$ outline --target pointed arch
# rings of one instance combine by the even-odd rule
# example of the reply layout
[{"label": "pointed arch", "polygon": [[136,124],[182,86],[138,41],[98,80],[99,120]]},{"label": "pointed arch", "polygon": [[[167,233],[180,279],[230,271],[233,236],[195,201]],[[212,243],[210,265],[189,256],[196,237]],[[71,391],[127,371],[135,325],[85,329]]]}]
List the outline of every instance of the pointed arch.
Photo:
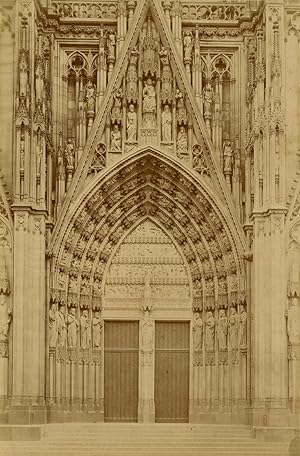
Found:
[{"label": "pointed arch", "polygon": [[236,302],[244,292],[244,278],[243,265],[240,260],[244,247],[242,232],[238,232],[226,207],[218,197],[212,197],[209,187],[203,182],[199,182],[191,172],[185,169],[166,155],[153,148],[145,148],[120,162],[112,170],[107,170],[95,177],[73,204],[62,225],[56,227],[52,241],[53,267],[52,298],[62,301],[67,300],[70,305],[77,305],[83,300],[94,299],[97,303],[101,298],[102,283],[106,266],[118,242],[132,226],[136,224],[146,216],[156,219],[179,245],[184,254],[192,276],[194,301],[200,308],[204,305],[212,308],[216,305],[227,306],[229,302]]}]

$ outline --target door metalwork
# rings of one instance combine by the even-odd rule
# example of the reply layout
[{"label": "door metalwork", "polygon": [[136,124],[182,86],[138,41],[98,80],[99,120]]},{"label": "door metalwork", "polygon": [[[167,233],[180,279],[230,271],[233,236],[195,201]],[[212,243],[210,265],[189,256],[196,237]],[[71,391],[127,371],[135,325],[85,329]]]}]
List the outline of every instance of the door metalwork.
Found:
[{"label": "door metalwork", "polygon": [[156,322],[155,327],[155,418],[156,422],[188,422],[189,418],[189,359],[190,331],[188,322]]},{"label": "door metalwork", "polygon": [[136,321],[106,321],[104,327],[104,349],[105,353],[104,360],[104,421],[129,422],[137,421],[138,415],[138,373],[139,351],[139,323]]}]

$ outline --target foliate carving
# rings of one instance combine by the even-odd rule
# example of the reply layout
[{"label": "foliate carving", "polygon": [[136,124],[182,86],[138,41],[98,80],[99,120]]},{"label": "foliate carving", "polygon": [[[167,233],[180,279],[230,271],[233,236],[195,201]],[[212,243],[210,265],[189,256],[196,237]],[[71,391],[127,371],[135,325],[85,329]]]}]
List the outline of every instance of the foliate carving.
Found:
[{"label": "foliate carving", "polygon": [[105,144],[101,143],[98,143],[96,147],[94,154],[90,167],[89,172],[95,174],[102,170],[106,165],[106,148]]},{"label": "foliate carving", "polygon": [[197,20],[202,21],[211,21],[222,20],[231,21],[240,19],[247,16],[247,9],[245,5],[225,5],[221,3],[217,4],[209,5],[199,5],[192,3],[184,3],[182,6],[182,20],[189,20],[193,21]]},{"label": "foliate carving", "polygon": [[194,145],[193,148],[193,153],[192,157],[193,163],[193,168],[202,176],[210,176],[210,172],[202,147],[199,145]]},{"label": "foliate carving", "polygon": [[117,13],[118,2],[88,2],[81,3],[75,2],[52,2],[51,5],[54,11],[54,13],[62,17],[71,17],[74,19],[80,19],[84,18],[85,20],[90,18],[107,19],[116,19]]}]

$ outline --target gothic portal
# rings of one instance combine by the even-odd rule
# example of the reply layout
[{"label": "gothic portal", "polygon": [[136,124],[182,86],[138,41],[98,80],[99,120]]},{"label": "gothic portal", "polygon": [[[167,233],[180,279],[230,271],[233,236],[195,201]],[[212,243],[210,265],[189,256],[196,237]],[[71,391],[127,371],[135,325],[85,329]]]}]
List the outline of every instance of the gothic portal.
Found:
[{"label": "gothic portal", "polygon": [[242,423],[269,427],[298,426],[300,392],[297,380],[300,373],[300,273],[299,158],[298,91],[300,9],[296,2],[279,0],[260,2],[197,2],[193,0],[116,0],[75,2],[71,0],[7,0],[1,5],[0,58],[1,112],[0,169],[0,422],[25,424],[69,421]]}]

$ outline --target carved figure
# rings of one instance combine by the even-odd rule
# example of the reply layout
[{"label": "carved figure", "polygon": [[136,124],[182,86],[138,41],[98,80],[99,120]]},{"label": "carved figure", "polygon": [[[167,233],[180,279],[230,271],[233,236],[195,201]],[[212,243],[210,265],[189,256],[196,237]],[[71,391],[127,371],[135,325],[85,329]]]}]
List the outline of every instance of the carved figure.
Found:
[{"label": "carved figure", "polygon": [[67,328],[66,319],[65,308],[62,306],[61,306],[58,313],[58,345],[61,347],[65,347],[66,343],[67,333]]},{"label": "carved figure", "polygon": [[39,129],[38,128],[36,139],[36,169],[37,175],[39,175],[41,174],[42,156],[43,156],[42,145],[41,133]]},{"label": "carved figure", "polygon": [[205,325],[205,346],[207,350],[214,350],[215,332],[215,319],[211,311],[208,311],[206,316]]},{"label": "carved figure", "polygon": [[93,347],[96,348],[100,348],[101,346],[101,335],[103,326],[103,322],[100,316],[100,312],[95,312],[95,314],[93,317],[93,341],[92,339]]},{"label": "carved figure", "polygon": [[188,146],[188,138],[185,127],[182,125],[179,130],[177,138],[177,152],[178,156],[185,155],[187,154]]},{"label": "carved figure", "polygon": [[138,57],[139,53],[136,47],[133,47],[133,48],[130,53],[129,59],[129,63],[127,71],[126,82],[127,82],[126,87],[126,94],[128,103],[134,102],[134,104],[137,100],[138,88],[138,82],[137,67]]},{"label": "carved figure", "polygon": [[80,331],[81,329],[80,337],[81,335],[80,342],[81,348],[86,349],[89,347],[90,335],[90,322],[88,316],[88,311],[84,310],[80,318]]},{"label": "carved figure", "polygon": [[119,128],[119,127],[116,123],[113,127],[113,129],[111,132],[111,150],[114,151],[121,151],[121,134]]},{"label": "carved figure", "polygon": [[203,322],[200,313],[196,312],[194,313],[193,332],[193,347],[194,351],[200,350],[202,349],[203,339]]},{"label": "carved figure", "polygon": [[25,161],[25,135],[22,134],[20,138],[20,169],[24,169]]},{"label": "carved figure", "polygon": [[107,40],[107,56],[108,60],[115,60],[115,52],[116,42],[115,35],[114,31],[110,30],[108,31]]},{"label": "carved figure", "polygon": [[148,78],[145,84],[145,86],[143,90],[143,116],[144,126],[150,128],[148,127],[153,127],[155,123],[156,103],[156,96],[155,89],[153,85],[153,82],[151,78]]},{"label": "carved figure", "polygon": [[193,46],[192,33],[189,31],[187,31],[184,36],[183,42],[184,48],[184,59],[185,63],[187,62],[191,62],[192,58],[192,50]]},{"label": "carved figure", "polygon": [[234,307],[232,307],[230,312],[229,321],[229,340],[230,348],[235,350],[238,346],[238,316],[236,311]]},{"label": "carved figure", "polygon": [[63,150],[61,146],[58,147],[57,164],[57,169],[58,177],[60,178],[64,178],[65,174],[64,159]]},{"label": "carved figure", "polygon": [[225,312],[222,308],[219,313],[219,315],[217,325],[217,332],[219,348],[222,349],[226,349],[227,345],[228,322],[228,320]]},{"label": "carved figure", "polygon": [[11,310],[9,306],[8,299],[7,295],[0,294],[0,340],[3,341],[7,341],[10,322],[11,322]]},{"label": "carved figure", "polygon": [[24,49],[21,52],[19,67],[19,93],[21,97],[25,97],[27,93],[28,83],[28,64],[26,52]]},{"label": "carved figure", "polygon": [[176,103],[176,116],[177,124],[179,125],[184,124],[184,126],[187,122],[187,114],[185,105],[184,100],[183,94],[181,93],[179,89],[177,89],[176,92],[175,97],[177,102]]},{"label": "carved figure", "polygon": [[56,347],[57,343],[58,335],[58,317],[57,304],[53,303],[50,308],[49,311],[49,347],[53,348]]},{"label": "carved figure", "polygon": [[210,117],[211,116],[211,112],[213,99],[213,90],[209,81],[204,88],[203,91],[204,109],[204,116]]},{"label": "carved figure", "polygon": [[96,91],[96,85],[91,82],[93,81],[89,80],[87,84],[85,89],[86,93],[87,109],[87,111],[94,112],[95,112]]},{"label": "carved figure", "polygon": [[170,110],[169,105],[166,104],[162,113],[162,140],[165,142],[171,142],[172,138],[172,116]]},{"label": "carved figure", "polygon": [[127,113],[127,138],[128,142],[134,142],[136,141],[137,133],[137,116],[133,104],[129,104],[129,109]]},{"label": "carved figure", "polygon": [[145,315],[142,322],[142,349],[145,350],[152,350],[153,348],[153,321],[154,320],[150,319],[150,314],[148,310],[145,310]]},{"label": "carved figure", "polygon": [[74,147],[71,139],[68,139],[67,142],[64,153],[66,162],[67,169],[74,169],[75,162],[75,158]]},{"label": "carved figure", "polygon": [[169,62],[168,52],[163,46],[159,54],[162,65],[161,84],[161,99],[162,103],[171,103],[172,101],[172,74]]},{"label": "carved figure", "polygon": [[120,124],[122,119],[122,103],[123,93],[121,89],[119,89],[113,94],[114,102],[111,113],[111,121],[113,124],[116,123]]},{"label": "carved figure", "polygon": [[223,170],[224,168],[224,173],[232,174],[233,164],[233,150],[231,144],[231,143],[228,139],[224,142],[223,149],[224,165]]},{"label": "carved figure", "polygon": [[239,323],[239,344],[240,348],[245,349],[247,346],[247,313],[244,306],[242,305],[240,306]]},{"label": "carved figure", "polygon": [[299,344],[300,342],[300,307],[297,305],[291,305],[288,310],[287,315],[287,332],[290,344]]},{"label": "carved figure", "polygon": [[44,93],[44,73],[42,64],[42,60],[41,62],[40,58],[36,66],[35,73],[35,86],[36,102],[39,103],[42,101]]},{"label": "carved figure", "polygon": [[75,315],[75,308],[71,308],[69,313],[68,313],[66,318],[67,322],[67,333],[68,347],[71,348],[76,348],[77,344],[77,336],[78,328],[79,326],[78,321]]}]

